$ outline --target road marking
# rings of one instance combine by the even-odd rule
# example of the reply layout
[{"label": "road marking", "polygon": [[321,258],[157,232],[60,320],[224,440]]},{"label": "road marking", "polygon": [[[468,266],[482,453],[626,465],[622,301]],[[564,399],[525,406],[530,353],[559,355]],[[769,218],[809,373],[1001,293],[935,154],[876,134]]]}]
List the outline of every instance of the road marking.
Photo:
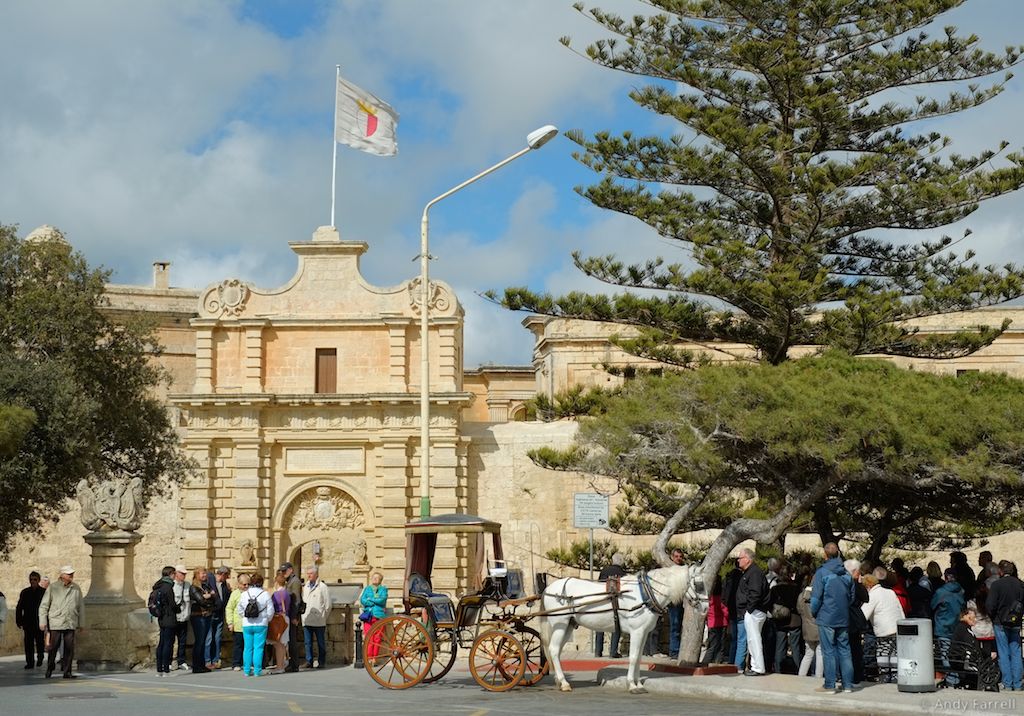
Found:
[{"label": "road marking", "polygon": [[[258,699],[258,695],[251,694],[247,695],[211,692],[198,694],[186,692],[182,690],[164,686],[150,686],[136,687],[113,682],[126,680],[110,678],[96,678],[81,681],[74,686],[82,686],[104,688],[108,688],[124,694],[137,694],[175,698],[193,698],[203,700],[212,700],[221,699],[235,701]],[[196,686],[189,683],[190,688]],[[134,682],[138,683],[148,683],[146,682]]]}]

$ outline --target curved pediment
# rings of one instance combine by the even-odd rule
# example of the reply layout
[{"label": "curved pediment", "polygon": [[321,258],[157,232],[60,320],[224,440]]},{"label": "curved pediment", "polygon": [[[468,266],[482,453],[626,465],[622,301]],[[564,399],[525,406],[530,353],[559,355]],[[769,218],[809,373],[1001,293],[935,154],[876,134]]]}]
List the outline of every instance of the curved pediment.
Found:
[{"label": "curved pediment", "polygon": [[[336,230],[321,226],[310,242],[293,242],[289,244],[298,257],[298,266],[293,278],[279,289],[263,289],[236,278],[230,278],[209,286],[200,293],[199,318],[229,321],[254,318],[276,320],[376,320],[399,317],[419,318],[421,297],[419,276],[389,288],[370,285],[359,272],[359,257],[369,248],[365,242],[338,241]],[[431,281],[430,312],[434,318],[463,316],[463,310],[452,288],[443,282]]]}]

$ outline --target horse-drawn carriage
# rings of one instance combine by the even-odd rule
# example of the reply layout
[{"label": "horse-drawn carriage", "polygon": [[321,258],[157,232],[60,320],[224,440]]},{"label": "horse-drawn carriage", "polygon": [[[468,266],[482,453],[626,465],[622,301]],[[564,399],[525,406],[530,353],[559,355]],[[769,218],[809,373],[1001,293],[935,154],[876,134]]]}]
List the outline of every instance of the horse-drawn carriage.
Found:
[{"label": "horse-drawn carriage", "polygon": [[[406,575],[403,593],[404,613],[384,618],[371,626],[364,644],[364,665],[372,678],[386,688],[401,689],[439,680],[452,669],[459,649],[469,649],[469,670],[478,684],[489,691],[506,691],[518,685],[533,686],[548,672],[548,655],[560,689],[572,690],[559,665],[562,646],[577,626],[603,631],[618,629],[630,635],[630,661],[626,680],[631,691],[642,691],[639,681],[639,665],[643,642],[669,604],[685,600],[706,613],[707,595],[699,567],[672,566],[622,577],[610,592],[604,583],[569,577],[556,580],[537,595],[525,594],[522,571],[506,568],[500,540],[500,524],[471,515],[451,514],[425,518],[406,525]],[[448,595],[433,593],[431,578],[439,534],[469,536],[471,592],[454,602]],[[535,618],[543,618],[548,628],[546,637],[526,623]],[[491,560],[486,556],[486,536],[491,535]]]},{"label": "horse-drawn carriage", "polygon": [[[526,625],[530,615],[523,613],[538,597],[525,594],[522,571],[506,568],[500,538],[500,524],[472,515],[451,514],[425,518],[407,525],[406,573],[403,594],[404,612],[375,622],[364,639],[364,665],[371,677],[385,688],[401,689],[441,679],[451,670],[460,648],[469,650],[469,670],[478,684],[489,691],[505,691],[518,685],[529,686],[539,683],[548,669],[538,631]],[[455,602],[447,595],[434,593],[431,579],[439,535],[468,536],[470,592]],[[488,534],[491,538],[490,559],[486,554]]]}]

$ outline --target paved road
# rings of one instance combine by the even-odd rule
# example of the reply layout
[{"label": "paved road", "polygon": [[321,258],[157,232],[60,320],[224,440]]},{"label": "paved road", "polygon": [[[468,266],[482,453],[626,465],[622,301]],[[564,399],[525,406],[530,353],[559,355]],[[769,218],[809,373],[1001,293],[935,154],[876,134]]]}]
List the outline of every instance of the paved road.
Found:
[{"label": "paved road", "polygon": [[526,716],[532,714],[587,716],[602,714],[642,713],[646,716],[677,716],[688,713],[711,715],[791,714],[792,709],[756,708],[756,712],[748,705],[651,694],[636,696],[601,688],[593,683],[593,674],[574,674],[575,693],[558,693],[549,678],[536,687],[495,694],[481,690],[466,671],[454,671],[439,683],[398,692],[381,689],[363,672],[347,667],[246,679],[234,671],[197,675],[173,672],[169,678],[156,678],[154,673],[84,675],[74,680],[44,679],[41,671],[23,671],[20,658],[0,658],[0,713],[4,716],[37,716],[44,713],[61,713],[76,716],[179,716],[183,713],[209,713],[215,701],[219,713],[243,713],[247,716],[287,716],[295,714],[354,714],[380,716]]}]

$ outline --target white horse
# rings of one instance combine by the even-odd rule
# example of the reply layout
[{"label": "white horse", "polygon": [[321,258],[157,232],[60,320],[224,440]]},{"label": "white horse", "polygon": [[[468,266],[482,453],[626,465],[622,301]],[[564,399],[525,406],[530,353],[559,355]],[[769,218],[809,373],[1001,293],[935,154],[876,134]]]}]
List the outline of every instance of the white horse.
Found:
[{"label": "white horse", "polygon": [[[626,679],[630,693],[641,693],[645,691],[639,681],[639,664],[646,639],[669,604],[679,604],[685,598],[694,607],[706,613],[708,595],[703,582],[702,567],[695,566],[671,566],[621,578],[618,600],[618,620],[621,631],[630,634],[629,665]],[[540,617],[543,621],[541,635],[560,691],[572,691],[571,687],[563,672],[560,661],[561,649],[578,625],[592,630],[608,632],[615,630],[615,611],[605,583],[572,577],[558,579],[543,591]]]}]

